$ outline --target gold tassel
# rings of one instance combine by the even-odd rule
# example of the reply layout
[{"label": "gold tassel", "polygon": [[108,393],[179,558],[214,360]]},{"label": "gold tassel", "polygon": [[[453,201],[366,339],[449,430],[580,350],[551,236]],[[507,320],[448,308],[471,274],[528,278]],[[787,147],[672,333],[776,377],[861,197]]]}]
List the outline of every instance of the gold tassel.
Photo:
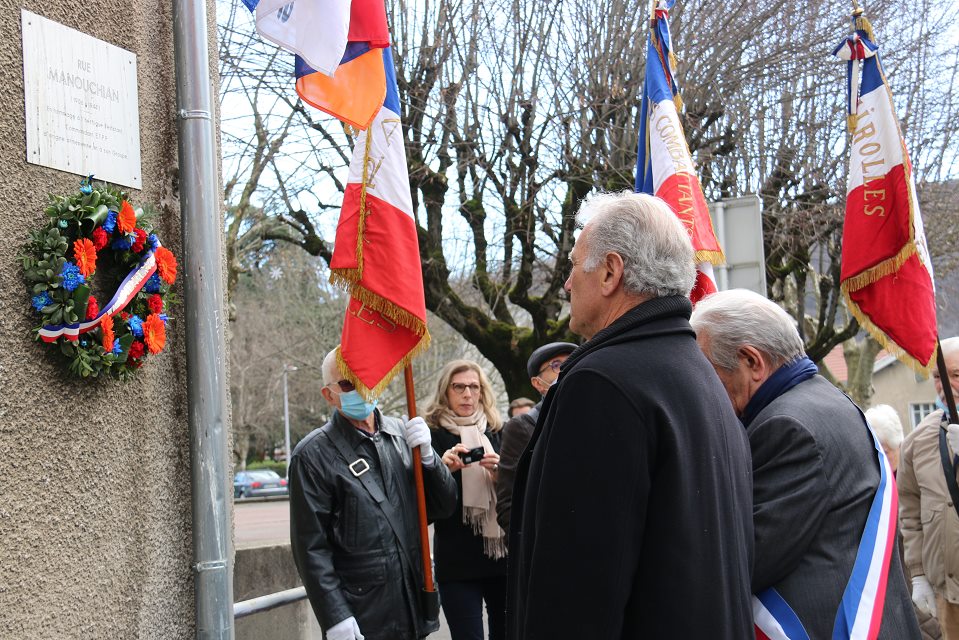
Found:
[{"label": "gold tassel", "polygon": [[858,126],[858,114],[848,114],[847,117],[847,127],[850,134],[855,134]]},{"label": "gold tassel", "polygon": [[854,26],[855,30],[862,31],[871,42],[875,43],[875,37],[872,25],[869,21],[863,14],[861,9],[855,14]]},{"label": "gold tassel", "polygon": [[382,380],[372,389],[368,388],[349,367],[342,356],[341,349],[337,348],[336,357],[339,369],[347,380],[351,381],[358,392],[368,401],[375,399],[383,393],[394,377],[408,365],[413,359],[421,354],[431,345],[431,335],[426,331],[422,338],[412,350],[386,374]]}]

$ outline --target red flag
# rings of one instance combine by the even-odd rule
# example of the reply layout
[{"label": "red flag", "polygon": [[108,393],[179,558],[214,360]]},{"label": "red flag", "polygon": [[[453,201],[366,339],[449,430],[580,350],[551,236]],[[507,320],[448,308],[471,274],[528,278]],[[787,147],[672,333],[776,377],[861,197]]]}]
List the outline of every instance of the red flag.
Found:
[{"label": "red flag", "polygon": [[891,92],[885,80],[878,52],[867,23],[863,19],[856,32],[841,43],[833,53],[848,62],[848,83],[849,124],[852,131],[851,153],[842,249],[841,289],[850,310],[864,328],[891,353],[918,372],[928,372],[935,364],[937,337],[934,279],[917,199],[910,160],[894,109]]},{"label": "red flag", "polygon": [[426,312],[416,226],[414,221],[397,89],[390,48],[379,50],[387,85],[386,99],[369,128],[357,135],[331,262],[331,281],[347,287],[352,296],[345,319],[338,359],[342,371],[366,397],[379,395],[393,377],[416,355],[429,346],[430,338],[426,324]]}]

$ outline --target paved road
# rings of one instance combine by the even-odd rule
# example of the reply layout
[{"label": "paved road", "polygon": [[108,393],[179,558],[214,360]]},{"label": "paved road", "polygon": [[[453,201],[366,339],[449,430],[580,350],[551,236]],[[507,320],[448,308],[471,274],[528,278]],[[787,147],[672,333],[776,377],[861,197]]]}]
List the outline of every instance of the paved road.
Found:
[{"label": "paved road", "polygon": [[[289,502],[285,500],[276,500],[249,502],[237,500],[234,507],[235,529],[235,544],[237,548],[242,548],[289,543]],[[452,640],[444,617],[441,613],[440,620],[441,627],[439,631],[429,636],[430,640]],[[429,535],[432,537],[432,527]]]}]

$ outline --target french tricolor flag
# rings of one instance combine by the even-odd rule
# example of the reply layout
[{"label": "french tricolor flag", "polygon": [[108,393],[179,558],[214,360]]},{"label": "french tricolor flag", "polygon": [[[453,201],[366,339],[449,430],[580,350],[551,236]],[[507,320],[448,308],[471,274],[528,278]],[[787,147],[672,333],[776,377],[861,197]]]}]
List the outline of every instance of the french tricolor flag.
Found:
[{"label": "french tricolor flag", "polygon": [[356,138],[331,261],[331,281],[346,287],[352,295],[344,324],[338,360],[342,369],[363,395],[376,396],[409,361],[428,346],[430,339],[426,324],[426,313],[420,257],[408,175],[397,85],[390,48],[380,49],[387,89],[386,98],[368,130],[359,132]]},{"label": "french tricolor flag", "polygon": [[651,25],[648,42],[645,80],[641,111],[635,191],[655,195],[666,201],[687,228],[695,250],[698,271],[696,284],[689,297],[694,302],[717,290],[711,266],[725,263],[725,257],[714,232],[707,205],[690,154],[679,118],[680,99],[679,92],[673,73],[674,69],[671,40],[668,23],[668,11],[675,4],[675,0],[659,0]]},{"label": "french tricolor flag", "polygon": [[851,151],[842,247],[841,286],[847,305],[862,326],[889,351],[917,371],[928,371],[934,366],[937,341],[936,310],[933,271],[928,251],[909,157],[882,68],[878,48],[872,39],[871,28],[863,18],[858,18],[861,27],[843,41],[832,53],[847,62],[848,121],[851,133]]}]

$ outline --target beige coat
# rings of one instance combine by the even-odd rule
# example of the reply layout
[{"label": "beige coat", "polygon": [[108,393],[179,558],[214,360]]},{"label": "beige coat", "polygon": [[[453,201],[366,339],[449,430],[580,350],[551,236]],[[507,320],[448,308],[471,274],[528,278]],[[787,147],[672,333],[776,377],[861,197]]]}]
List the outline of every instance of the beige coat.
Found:
[{"label": "beige coat", "polygon": [[944,412],[937,410],[929,414],[903,442],[900,463],[897,474],[900,524],[905,550],[905,563],[911,576],[925,575],[936,592],[950,602],[959,604],[959,520],[944,477],[939,450],[939,426]]}]

